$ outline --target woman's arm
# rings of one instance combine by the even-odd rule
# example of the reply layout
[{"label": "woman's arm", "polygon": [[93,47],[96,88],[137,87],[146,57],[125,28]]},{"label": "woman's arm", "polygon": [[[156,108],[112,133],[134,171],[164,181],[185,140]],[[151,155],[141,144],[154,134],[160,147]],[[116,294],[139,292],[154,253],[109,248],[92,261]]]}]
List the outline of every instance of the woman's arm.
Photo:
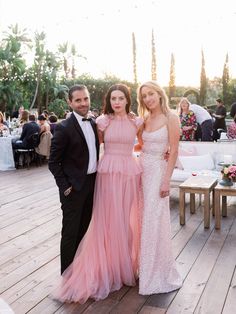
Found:
[{"label": "woman's arm", "polygon": [[142,135],[144,127],[143,123],[139,128],[137,132],[137,137],[138,143],[134,145],[134,152],[140,152],[142,149],[143,144]]},{"label": "woman's arm", "polygon": [[176,163],[177,155],[178,157],[178,152],[180,133],[180,122],[178,116],[172,113],[171,113],[168,118],[167,126],[168,128],[169,140],[169,147],[170,145],[169,152],[169,157],[167,161],[167,168],[161,185],[160,194],[161,197],[165,197],[169,195],[171,177]]},{"label": "woman's arm", "polygon": [[104,132],[102,131],[97,127],[97,132],[99,141],[99,145],[100,144],[104,143]]}]

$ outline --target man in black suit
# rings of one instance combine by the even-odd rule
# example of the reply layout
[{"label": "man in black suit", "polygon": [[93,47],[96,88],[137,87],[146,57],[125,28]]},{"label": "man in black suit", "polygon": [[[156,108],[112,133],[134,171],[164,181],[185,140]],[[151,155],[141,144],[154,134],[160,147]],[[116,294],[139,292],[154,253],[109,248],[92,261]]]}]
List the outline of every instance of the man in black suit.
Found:
[{"label": "man in black suit", "polygon": [[90,95],[85,85],[75,85],[69,90],[68,101],[70,106],[73,111],[70,117],[64,120],[56,126],[51,145],[51,151],[49,161],[49,170],[53,173],[57,186],[58,185],[63,218],[62,222],[61,245],[61,274],[71,264],[79,244],[87,230],[92,215],[93,197],[96,173],[97,163],[99,155],[99,144],[97,134],[95,121],[86,118],[90,107]]},{"label": "man in black suit", "polygon": [[34,114],[30,114],[29,117],[29,122],[25,123],[23,126],[21,135],[19,140],[15,141],[12,142],[13,149],[24,149],[32,148],[34,147],[32,142],[31,139],[31,138],[34,133],[38,133],[40,132],[40,128],[38,124],[35,122],[36,118]]},{"label": "man in black suit", "polygon": [[230,112],[230,116],[234,119],[236,116],[236,102],[234,102],[231,106]]}]

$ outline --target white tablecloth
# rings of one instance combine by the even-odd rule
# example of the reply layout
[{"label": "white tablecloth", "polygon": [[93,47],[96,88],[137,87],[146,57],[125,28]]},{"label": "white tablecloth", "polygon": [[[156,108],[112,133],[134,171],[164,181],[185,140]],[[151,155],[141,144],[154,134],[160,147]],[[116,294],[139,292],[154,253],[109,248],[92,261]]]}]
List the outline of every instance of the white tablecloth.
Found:
[{"label": "white tablecloth", "polygon": [[12,146],[12,137],[0,137],[0,171],[13,170],[15,170],[15,166],[13,153]]}]

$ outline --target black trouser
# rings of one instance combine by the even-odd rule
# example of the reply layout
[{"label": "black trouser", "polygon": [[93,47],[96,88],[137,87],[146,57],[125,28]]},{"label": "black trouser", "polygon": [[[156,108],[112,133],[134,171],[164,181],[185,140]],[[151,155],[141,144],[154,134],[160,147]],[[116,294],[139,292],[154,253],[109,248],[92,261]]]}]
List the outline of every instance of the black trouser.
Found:
[{"label": "black trouser", "polygon": [[206,120],[201,124],[202,140],[203,141],[213,141],[213,124],[212,119],[208,119],[210,120]]},{"label": "black trouser", "polygon": [[63,213],[62,223],[61,242],[61,275],[65,270],[72,262],[79,244],[87,230],[92,216],[93,200],[94,188],[96,175],[95,173],[86,176],[86,179],[82,188],[79,192],[74,190],[66,197],[62,192],[60,195],[61,206]]}]

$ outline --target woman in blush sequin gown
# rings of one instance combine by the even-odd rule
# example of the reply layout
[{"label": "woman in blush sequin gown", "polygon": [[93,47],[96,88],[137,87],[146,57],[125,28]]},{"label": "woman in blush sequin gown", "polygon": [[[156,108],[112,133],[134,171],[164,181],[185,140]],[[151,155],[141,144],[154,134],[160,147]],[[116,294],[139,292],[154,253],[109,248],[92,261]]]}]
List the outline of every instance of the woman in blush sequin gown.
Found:
[{"label": "woman in blush sequin gown", "polygon": [[133,156],[133,147],[137,132],[143,123],[142,119],[130,114],[131,99],[129,90],[125,85],[116,84],[109,89],[105,99],[104,115],[97,118],[97,126],[100,139],[104,144],[104,153],[98,165],[95,189],[93,213],[89,228],[78,248],[73,262],[63,274],[60,289],[53,295],[62,302],[74,302],[85,303],[89,297],[98,300],[106,298],[111,291],[119,290],[124,285],[132,286],[136,284],[138,272],[138,266],[140,242],[140,229],[139,200],[141,184],[141,167]]},{"label": "woman in blush sequin gown", "polygon": [[[146,295],[169,292],[180,288],[182,284],[182,280],[177,270],[171,247],[171,231],[169,201],[170,179],[175,165],[178,152],[178,146],[180,134],[180,125],[178,116],[170,111],[166,94],[155,82],[148,82],[141,85],[138,91],[139,113],[141,117],[145,117],[144,127],[140,143],[142,147],[141,161],[143,169],[142,182],[144,204],[142,221],[141,242],[140,262],[139,285],[139,294]],[[170,154],[167,161],[164,157],[168,150]]]}]

